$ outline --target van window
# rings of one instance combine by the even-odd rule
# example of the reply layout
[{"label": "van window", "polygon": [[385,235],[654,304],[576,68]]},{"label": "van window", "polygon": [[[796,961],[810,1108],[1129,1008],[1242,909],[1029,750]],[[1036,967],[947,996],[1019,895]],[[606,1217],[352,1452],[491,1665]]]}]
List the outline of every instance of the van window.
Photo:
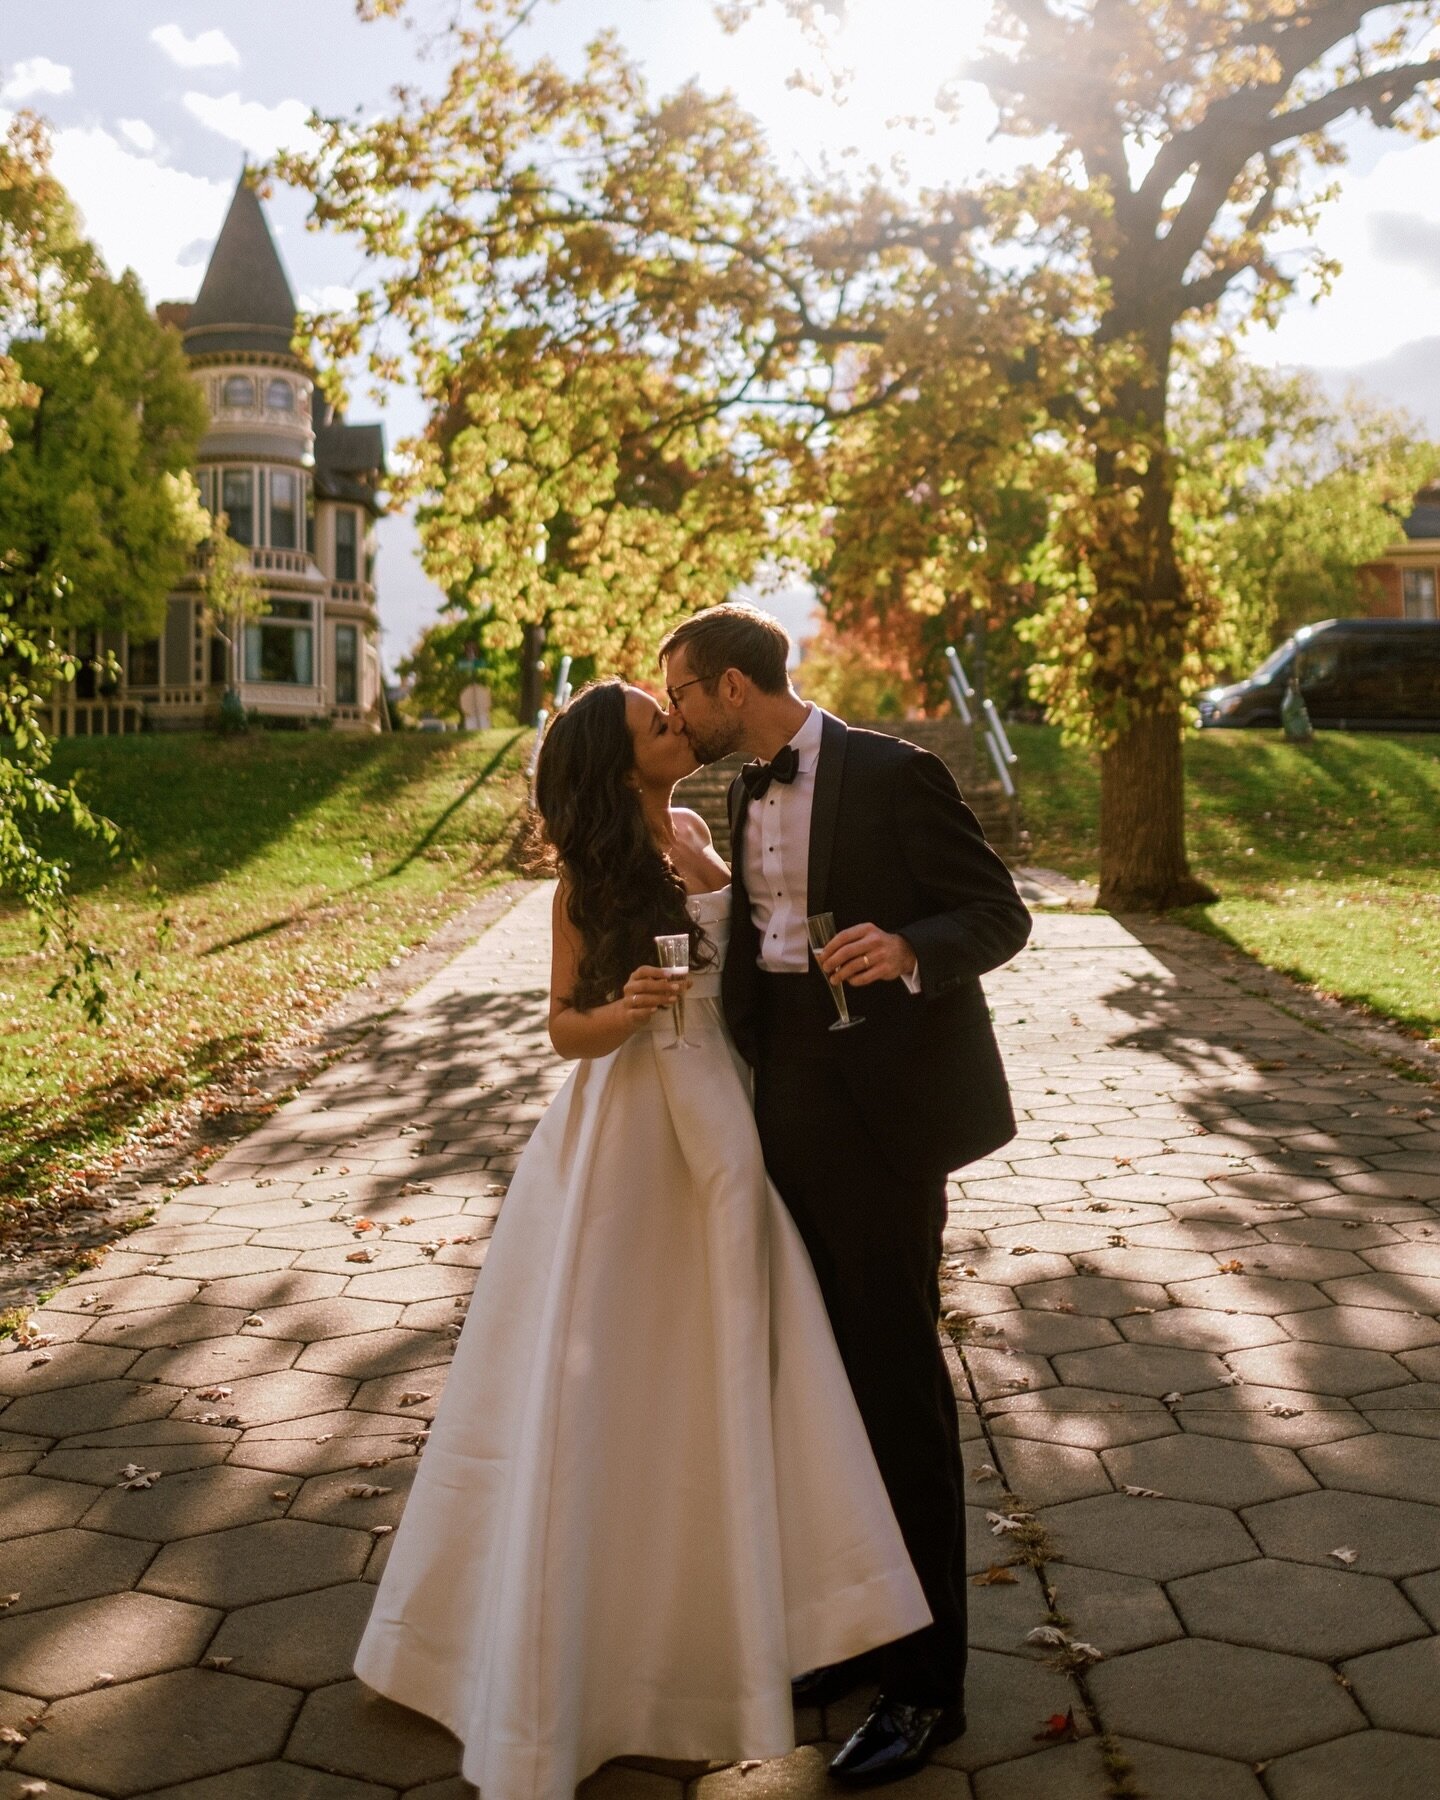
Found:
[{"label": "van window", "polygon": [[1250,680],[1257,683],[1266,683],[1281,673],[1289,663],[1295,654],[1295,640],[1288,639],[1269,655],[1255,671]]}]

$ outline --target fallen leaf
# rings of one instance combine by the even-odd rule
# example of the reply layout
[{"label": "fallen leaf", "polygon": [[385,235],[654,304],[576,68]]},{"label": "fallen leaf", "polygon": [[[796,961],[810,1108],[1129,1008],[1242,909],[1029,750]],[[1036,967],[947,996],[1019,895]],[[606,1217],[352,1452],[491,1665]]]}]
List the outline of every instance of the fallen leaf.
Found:
[{"label": "fallen leaf", "polygon": [[1235,1372],[1230,1372],[1220,1378],[1220,1385],[1232,1387],[1245,1384],[1243,1376]]},{"label": "fallen leaf", "polygon": [[278,1502],[288,1502],[293,1496],[293,1491],[280,1489],[278,1490],[272,1490],[272,1499]]},{"label": "fallen leaf", "polygon": [[405,1391],[399,1397],[399,1404],[405,1406],[422,1403],[431,1398],[431,1393],[424,1391]]},{"label": "fallen leaf", "polygon": [[762,1762],[758,1759],[750,1759],[739,1762],[736,1766],[742,1776],[747,1775],[753,1770],[762,1767]]},{"label": "fallen leaf", "polygon": [[318,1436],[312,1440],[317,1444],[322,1444],[330,1440],[335,1434],[333,1433],[326,1433]]},{"label": "fallen leaf", "polygon": [[398,1221],[398,1225],[404,1227],[413,1225],[415,1221],[413,1217],[409,1215],[402,1215]]},{"label": "fallen leaf", "polygon": [[386,1466],[390,1459],[387,1455],[362,1460],[356,1465],[361,1468],[368,1469]]},{"label": "fallen leaf", "polygon": [[1331,1558],[1347,1566],[1352,1564],[1358,1559],[1358,1552],[1351,1547],[1342,1547],[1331,1550],[1327,1553]]},{"label": "fallen leaf", "polygon": [[241,1324],[246,1327],[257,1327],[265,1325],[265,1319],[261,1316],[257,1314],[245,1318]]},{"label": "fallen leaf", "polygon": [[1024,1642],[1031,1644],[1054,1646],[1066,1645],[1069,1641],[1067,1633],[1059,1627],[1050,1625],[1042,1625],[1031,1629],[1025,1634]]},{"label": "fallen leaf", "polygon": [[54,1360],[52,1352],[42,1351],[30,1360],[28,1367],[32,1369],[44,1366]]},{"label": "fallen leaf", "polygon": [[34,1797],[42,1796],[48,1793],[48,1784],[41,1780],[36,1780],[22,1783],[16,1791],[17,1800],[34,1800]]},{"label": "fallen leaf", "polygon": [[28,1738],[26,1734],[13,1727],[0,1727],[0,1743],[18,1746],[27,1742]]},{"label": "fallen leaf", "polygon": [[233,1656],[219,1655],[209,1655],[202,1659],[201,1667],[222,1670],[226,1668],[234,1661]]},{"label": "fallen leaf", "polygon": [[1082,1660],[1087,1663],[1092,1663],[1104,1659],[1104,1652],[1094,1645],[1085,1641],[1075,1640],[1068,1647],[1069,1658],[1073,1661],[1078,1661]]},{"label": "fallen leaf", "polygon": [[1158,1490],[1138,1485],[1124,1484],[1121,1489],[1122,1493],[1131,1497],[1148,1498],[1155,1498],[1166,1497]]},{"label": "fallen leaf", "polygon": [[117,1485],[124,1489],[131,1490],[149,1489],[161,1476],[162,1470],[144,1470],[139,1465],[127,1464],[122,1474],[122,1478]]},{"label": "fallen leaf", "polygon": [[993,1535],[1000,1536],[1022,1532],[1031,1522],[1027,1516],[1001,1514],[997,1512],[987,1511],[986,1516]]},{"label": "fallen leaf", "polygon": [[1303,1409],[1284,1406],[1277,1402],[1270,1402],[1263,1408],[1267,1414],[1276,1418],[1285,1419],[1301,1416]]},{"label": "fallen leaf", "polygon": [[1072,1742],[1078,1739],[1079,1733],[1072,1707],[1062,1714],[1056,1713],[1049,1717],[1043,1729],[1034,1735],[1035,1741],[1050,1742]]},{"label": "fallen leaf", "polygon": [[345,1258],[346,1262],[363,1263],[368,1263],[376,1259],[377,1253],[373,1248],[366,1248],[347,1253]]},{"label": "fallen leaf", "polygon": [[1012,1245],[1009,1253],[1013,1256],[1019,1256],[1037,1253],[1035,1247],[1027,1244]]},{"label": "fallen leaf", "polygon": [[391,1487],[372,1484],[357,1484],[348,1484],[343,1491],[348,1497],[363,1498],[371,1498],[380,1496],[393,1491]]},{"label": "fallen leaf", "polygon": [[1051,1309],[1059,1313],[1074,1314],[1078,1311],[1075,1301],[1061,1299],[1054,1302]]},{"label": "fallen leaf", "polygon": [[1176,1390],[1166,1394],[1161,1397],[1162,1403],[1168,1407],[1179,1405],[1183,1399],[1183,1395]]},{"label": "fallen leaf", "polygon": [[1245,1268],[1243,1261],[1236,1259],[1231,1259],[1218,1264],[1220,1272],[1230,1274],[1244,1274]]},{"label": "fallen leaf", "polygon": [[232,1388],[228,1386],[216,1385],[196,1390],[195,1398],[212,1402],[219,1402],[230,1398],[232,1394]]},{"label": "fallen leaf", "polygon": [[0,1594],[0,1610],[18,1603],[21,1597],[20,1590],[6,1594]]},{"label": "fallen leaf", "polygon": [[993,1585],[1012,1585],[1018,1583],[1018,1578],[1011,1566],[1002,1564],[992,1564],[984,1571],[972,1577],[972,1585],[988,1586]]},{"label": "fallen leaf", "polygon": [[977,1482],[986,1482],[999,1479],[999,1474],[992,1464],[984,1462],[973,1473],[971,1479]]},{"label": "fallen leaf", "polygon": [[369,1528],[371,1536],[379,1538],[392,1533],[395,1528],[389,1525],[374,1525]]}]

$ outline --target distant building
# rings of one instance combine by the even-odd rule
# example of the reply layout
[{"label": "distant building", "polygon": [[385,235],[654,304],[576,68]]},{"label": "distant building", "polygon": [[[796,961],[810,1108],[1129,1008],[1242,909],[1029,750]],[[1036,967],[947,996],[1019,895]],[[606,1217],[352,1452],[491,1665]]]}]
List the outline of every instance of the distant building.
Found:
[{"label": "distant building", "polygon": [[1375,579],[1365,584],[1370,591],[1367,610],[1371,616],[1431,620],[1440,618],[1440,609],[1437,605],[1437,580],[1440,576],[1440,486],[1431,486],[1417,495],[1413,510],[1403,525],[1403,538],[1364,572]]},{"label": "distant building", "polygon": [[234,687],[246,711],[296,726],[321,721],[352,730],[379,730],[383,709],[374,564],[374,531],[386,467],[381,426],[347,424],[320,395],[311,369],[291,349],[297,306],[258,197],[242,175],[194,304],[164,303],[157,315],[182,331],[186,353],[211,413],[196,472],[204,506],[227,514],[231,536],[247,547],[270,602],[267,616],[225,636],[205,630],[196,580],[183,585],[169,598],[163,635],[144,641],[119,631],[99,632],[78,647],[82,655],[112,651],[124,672],[118,686],[103,692],[92,666],[55,700],[54,725],[59,735],[101,735],[146,729],[193,729],[215,722],[226,687]]}]

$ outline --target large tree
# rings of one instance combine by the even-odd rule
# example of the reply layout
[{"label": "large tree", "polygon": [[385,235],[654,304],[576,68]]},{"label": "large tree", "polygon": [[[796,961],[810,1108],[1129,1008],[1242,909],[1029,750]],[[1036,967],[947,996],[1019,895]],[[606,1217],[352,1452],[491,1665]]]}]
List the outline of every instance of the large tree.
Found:
[{"label": "large tree", "polygon": [[[1205,680],[1220,639],[1216,595],[1187,575],[1168,409],[1177,341],[1212,328],[1219,309],[1271,319],[1298,278],[1272,251],[1279,233],[1314,223],[1324,194],[1316,174],[1345,160],[1338,125],[1361,113],[1383,126],[1429,130],[1437,63],[1418,48],[1436,9],[1417,0],[991,0],[997,39],[976,69],[999,105],[1001,132],[1042,142],[1044,159],[1006,183],[897,197],[876,182],[786,181],[774,170],[758,128],[731,103],[690,90],[656,103],[613,40],[598,40],[579,75],[523,51],[534,0],[469,0],[440,93],[401,91],[389,117],[323,121],[319,150],[282,166],[316,194],[315,218],[356,232],[379,274],[353,315],[326,328],[335,350],[369,349],[376,371],[395,375],[410,356],[438,404],[447,363],[498,322],[530,331],[536,359],[641,358],[671,395],[648,427],[657,439],[695,417],[724,426],[787,549],[841,589],[835,507],[858,509],[852,538],[894,551],[905,604],[932,611],[1008,577],[985,516],[991,494],[1051,490],[1047,458],[1069,458],[1049,539],[1053,591],[1039,646],[1051,709],[1102,748],[1101,893],[1106,904],[1166,906],[1206,897],[1185,854],[1181,744],[1186,697]],[[731,19],[769,3],[815,18],[812,0],[726,0]],[[404,0],[360,0],[362,12],[405,11]],[[916,468],[915,446],[929,442],[935,465]],[[902,459],[887,483],[886,445]]]}]

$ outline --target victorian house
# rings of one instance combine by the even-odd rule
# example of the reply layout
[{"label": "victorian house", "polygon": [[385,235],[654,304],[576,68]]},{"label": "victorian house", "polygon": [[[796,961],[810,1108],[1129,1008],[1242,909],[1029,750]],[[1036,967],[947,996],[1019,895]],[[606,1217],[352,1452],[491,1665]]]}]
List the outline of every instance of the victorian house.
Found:
[{"label": "victorian house", "polygon": [[1413,510],[1403,524],[1401,537],[1378,562],[1368,566],[1367,610],[1371,616],[1433,621],[1440,617],[1437,594],[1440,590],[1440,486],[1431,486],[1416,496]]},{"label": "victorian house", "polygon": [[72,689],[57,697],[54,724],[59,734],[100,735],[146,729],[192,729],[215,723],[226,688],[234,688],[244,709],[270,723],[375,730],[384,720],[374,568],[374,532],[385,469],[382,427],[348,424],[324,401],[308,365],[291,349],[297,306],[259,200],[242,176],[194,303],[161,305],[161,320],[180,329],[195,379],[203,385],[210,415],[196,473],[205,508],[228,517],[230,535],[246,548],[269,605],[264,617],[235,629],[208,630],[196,580],[170,596],[162,636],[145,642],[121,632],[97,633],[91,652],[111,651],[123,672],[108,692],[87,664]]}]

